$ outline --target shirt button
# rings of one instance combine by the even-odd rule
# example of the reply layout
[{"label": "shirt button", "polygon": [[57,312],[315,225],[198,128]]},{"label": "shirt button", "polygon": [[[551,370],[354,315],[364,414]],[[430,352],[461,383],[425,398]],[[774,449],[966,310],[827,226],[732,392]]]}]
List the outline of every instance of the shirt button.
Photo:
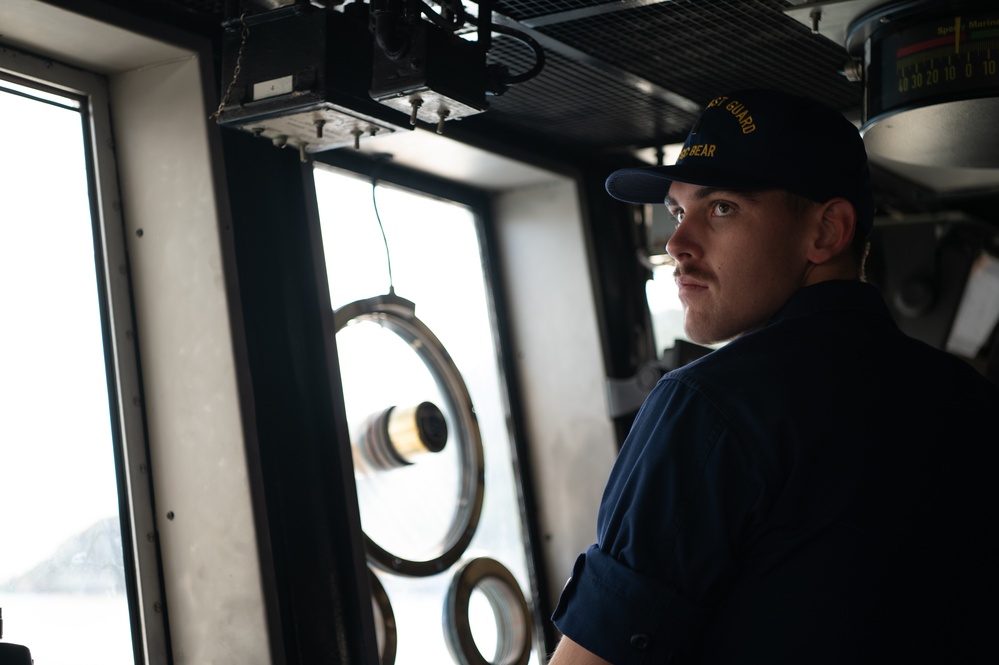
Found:
[{"label": "shirt button", "polygon": [[647,649],[649,641],[647,636],[643,634],[637,634],[632,636],[630,641],[633,648],[634,649],[639,652],[644,651]]}]

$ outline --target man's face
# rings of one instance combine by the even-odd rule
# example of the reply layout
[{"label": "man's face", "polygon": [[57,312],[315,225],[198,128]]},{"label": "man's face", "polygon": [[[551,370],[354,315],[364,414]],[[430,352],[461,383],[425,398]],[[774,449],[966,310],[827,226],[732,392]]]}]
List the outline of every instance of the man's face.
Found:
[{"label": "man's face", "polygon": [[806,255],[806,221],[792,218],[783,191],[738,192],[674,182],[665,201],[679,223],[666,248],[676,263],[675,276],[684,313],[684,328],[688,337],[696,343],[709,344],[729,340],[762,327],[804,282],[809,264]]}]

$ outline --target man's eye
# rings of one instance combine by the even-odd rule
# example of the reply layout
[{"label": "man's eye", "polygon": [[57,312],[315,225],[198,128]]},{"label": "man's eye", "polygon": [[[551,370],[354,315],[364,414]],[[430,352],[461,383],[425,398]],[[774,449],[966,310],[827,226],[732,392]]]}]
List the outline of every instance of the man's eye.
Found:
[{"label": "man's eye", "polygon": [[681,223],[683,219],[684,215],[684,213],[681,209],[680,211],[676,211],[672,213],[675,219],[677,224]]},{"label": "man's eye", "polygon": [[724,216],[728,215],[732,213],[734,209],[732,205],[724,201],[720,201],[713,204],[714,211],[716,215],[720,216]]}]

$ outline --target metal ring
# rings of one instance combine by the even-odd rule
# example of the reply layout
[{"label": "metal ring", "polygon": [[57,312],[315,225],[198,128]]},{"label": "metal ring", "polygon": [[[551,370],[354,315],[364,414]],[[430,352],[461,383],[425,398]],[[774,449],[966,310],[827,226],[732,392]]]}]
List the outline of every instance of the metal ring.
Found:
[{"label": "metal ring", "polygon": [[426,560],[409,560],[387,551],[365,534],[366,550],[370,563],[387,572],[416,577],[437,574],[447,569],[459,559],[472,539],[480,517],[484,492],[484,459],[480,431],[467,388],[456,366],[438,339],[415,315],[415,305],[410,301],[390,294],[353,302],[342,307],[334,312],[335,331],[339,331],[353,321],[372,321],[393,332],[406,342],[417,353],[432,375],[449,409],[456,421],[456,432],[461,468],[459,500],[454,518],[443,543],[442,552],[436,557]]},{"label": "metal ring", "polygon": [[[527,602],[516,580],[510,571],[496,560],[486,557],[480,557],[467,562],[455,573],[446,596],[443,617],[445,637],[449,651],[460,665],[526,665],[530,657],[532,638],[532,624]],[[485,659],[476,645],[469,621],[469,604],[472,593],[477,589],[482,592],[490,604],[497,623],[497,637],[496,652],[492,660]]]},{"label": "metal ring", "polygon": [[379,626],[381,629],[382,643],[379,647],[379,665],[394,665],[397,651],[397,631],[394,613],[388,595],[373,570],[368,569],[371,588],[373,606],[376,611],[376,633]]}]

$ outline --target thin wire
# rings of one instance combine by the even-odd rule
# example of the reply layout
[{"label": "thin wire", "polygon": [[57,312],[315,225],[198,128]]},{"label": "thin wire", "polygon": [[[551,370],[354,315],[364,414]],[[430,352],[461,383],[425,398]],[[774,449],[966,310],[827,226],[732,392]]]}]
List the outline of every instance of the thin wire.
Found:
[{"label": "thin wire", "polygon": [[373,176],[372,181],[372,202],[375,215],[382,237],[385,249],[386,259],[389,281],[389,295],[394,295],[394,283],[391,256],[388,242],[383,223],[379,212],[376,194],[377,184],[378,180],[377,176]]}]

